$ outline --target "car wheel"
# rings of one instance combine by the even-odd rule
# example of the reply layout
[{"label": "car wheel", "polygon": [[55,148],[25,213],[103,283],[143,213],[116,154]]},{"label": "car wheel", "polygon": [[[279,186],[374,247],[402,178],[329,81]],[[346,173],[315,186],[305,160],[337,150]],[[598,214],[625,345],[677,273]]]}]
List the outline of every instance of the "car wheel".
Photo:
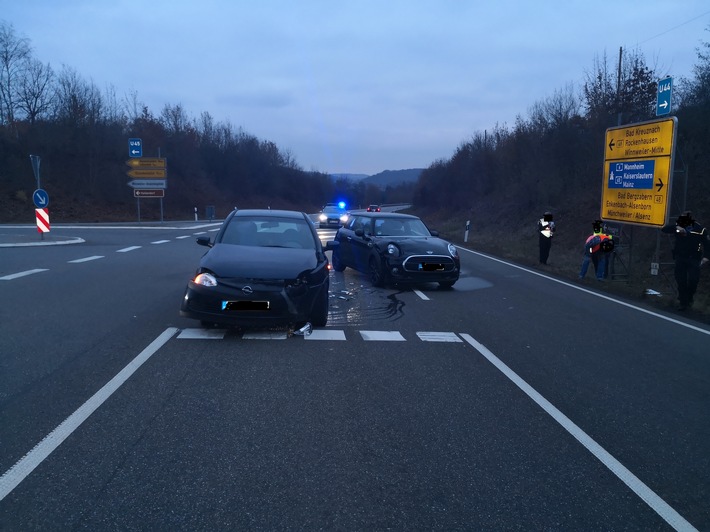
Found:
[{"label": "car wheel", "polygon": [[328,285],[326,284],[321,290],[321,292],[314,303],[310,320],[311,324],[315,327],[324,327],[327,323],[329,303],[328,294]]},{"label": "car wheel", "polygon": [[440,288],[444,289],[448,289],[452,288],[456,281],[447,281],[443,282],[439,282],[439,284]]},{"label": "car wheel", "polygon": [[346,266],[344,265],[340,259],[338,250],[333,250],[332,253],[332,266],[333,270],[337,272],[341,272],[345,270]]},{"label": "car wheel", "polygon": [[383,287],[385,283],[385,278],[381,267],[376,259],[372,257],[369,263],[369,273],[371,282],[373,286],[378,287]]}]

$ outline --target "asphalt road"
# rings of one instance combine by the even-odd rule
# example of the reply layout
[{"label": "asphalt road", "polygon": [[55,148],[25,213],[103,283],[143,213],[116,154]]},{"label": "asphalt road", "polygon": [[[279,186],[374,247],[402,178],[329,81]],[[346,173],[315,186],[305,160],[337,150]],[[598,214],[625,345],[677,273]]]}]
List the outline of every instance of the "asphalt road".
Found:
[{"label": "asphalt road", "polygon": [[178,314],[183,288],[205,249],[194,244],[195,235],[215,230],[215,225],[185,224],[150,227],[53,227],[53,237],[82,240],[74,245],[0,247],[0,530],[224,530],[228,529],[453,530],[710,530],[710,358],[709,327],[660,313],[462,248],[463,275],[452,291],[435,286],[375,289],[357,272],[332,273],[329,325],[306,337],[275,331],[268,335],[230,330],[204,330]]}]

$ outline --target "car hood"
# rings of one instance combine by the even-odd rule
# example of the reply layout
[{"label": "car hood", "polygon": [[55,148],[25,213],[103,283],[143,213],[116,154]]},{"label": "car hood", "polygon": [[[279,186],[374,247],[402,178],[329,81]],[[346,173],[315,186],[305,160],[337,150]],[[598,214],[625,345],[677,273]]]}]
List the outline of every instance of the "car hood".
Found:
[{"label": "car hood", "polygon": [[300,273],[315,269],[318,264],[315,250],[272,247],[254,247],[226,244],[215,244],[203,257],[200,262],[200,266],[211,271],[219,277],[230,278],[290,279],[298,277]]},{"label": "car hood", "polygon": [[404,254],[427,254],[430,250],[433,254],[440,255],[445,255],[450,256],[448,248],[448,242],[437,237],[413,237],[415,236],[401,237],[384,236],[382,237],[376,237],[379,243],[385,246],[390,243],[396,243]]}]

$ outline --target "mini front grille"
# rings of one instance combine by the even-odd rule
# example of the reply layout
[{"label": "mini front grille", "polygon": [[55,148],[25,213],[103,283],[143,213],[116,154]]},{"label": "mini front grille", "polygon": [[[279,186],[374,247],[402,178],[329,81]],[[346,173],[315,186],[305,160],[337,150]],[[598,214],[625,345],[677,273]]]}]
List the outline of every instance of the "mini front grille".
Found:
[{"label": "mini front grille", "polygon": [[411,256],[406,259],[403,264],[404,270],[408,272],[449,272],[455,270],[455,264],[452,258],[447,256],[439,256],[426,255],[422,256]]}]

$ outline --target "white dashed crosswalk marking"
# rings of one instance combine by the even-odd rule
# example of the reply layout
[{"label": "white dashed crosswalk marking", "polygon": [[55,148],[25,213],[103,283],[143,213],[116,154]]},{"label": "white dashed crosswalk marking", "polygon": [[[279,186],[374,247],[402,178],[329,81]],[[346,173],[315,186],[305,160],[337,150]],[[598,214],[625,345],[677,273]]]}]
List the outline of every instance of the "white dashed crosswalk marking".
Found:
[{"label": "white dashed crosswalk marking", "polygon": [[432,342],[463,342],[455,333],[451,332],[416,332],[417,336],[423,341]]},{"label": "white dashed crosswalk marking", "polygon": [[[291,335],[286,331],[260,331],[244,332],[239,336],[244,340],[283,340],[291,338],[302,338],[313,341],[344,341],[348,339],[344,330],[334,329],[314,329],[311,334],[306,336],[296,335]],[[182,330],[176,338],[181,339],[224,339],[229,329],[214,329],[188,328]],[[362,330],[358,331],[363,341],[392,341],[403,342],[408,340],[398,331],[384,331]],[[461,339],[456,333],[450,332],[425,331],[416,333],[416,337],[421,341],[428,342],[462,343]]]}]

